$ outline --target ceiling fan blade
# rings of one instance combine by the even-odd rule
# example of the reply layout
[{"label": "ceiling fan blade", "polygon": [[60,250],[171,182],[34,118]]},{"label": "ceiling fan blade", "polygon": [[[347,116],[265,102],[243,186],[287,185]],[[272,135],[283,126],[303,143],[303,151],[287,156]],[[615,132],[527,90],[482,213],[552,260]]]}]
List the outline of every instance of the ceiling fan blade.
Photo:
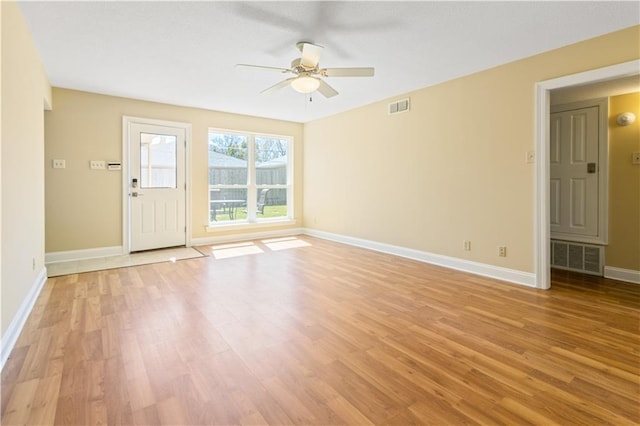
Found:
[{"label": "ceiling fan blade", "polygon": [[338,92],[332,87],[323,80],[320,79],[320,84],[317,90],[324,96],[328,98],[338,95]]},{"label": "ceiling fan blade", "polygon": [[236,67],[245,67],[263,69],[278,71],[282,72],[283,73],[291,72],[291,70],[290,69],[275,67],[264,66],[248,64],[236,64]]},{"label": "ceiling fan blade", "polygon": [[292,77],[281,81],[274,85],[262,91],[261,94],[264,94],[272,92],[285,87],[291,83],[291,81],[296,79],[298,77]]},{"label": "ceiling fan blade", "polygon": [[301,65],[308,69],[315,69],[318,65],[321,53],[324,48],[321,46],[310,43],[304,42],[298,43],[298,47],[302,46],[301,49],[302,54],[301,59]]},{"label": "ceiling fan blade", "polygon": [[327,77],[369,77],[374,76],[375,69],[372,67],[357,67],[355,68],[327,68],[320,70],[320,75]]},{"label": "ceiling fan blade", "polygon": [[247,2],[236,2],[234,5],[238,14],[238,15],[257,22],[261,25],[266,25],[276,27],[281,30],[284,29],[294,32],[303,32],[307,29],[305,25],[298,20],[288,18],[285,13],[277,13],[269,11],[268,8],[257,7]]}]

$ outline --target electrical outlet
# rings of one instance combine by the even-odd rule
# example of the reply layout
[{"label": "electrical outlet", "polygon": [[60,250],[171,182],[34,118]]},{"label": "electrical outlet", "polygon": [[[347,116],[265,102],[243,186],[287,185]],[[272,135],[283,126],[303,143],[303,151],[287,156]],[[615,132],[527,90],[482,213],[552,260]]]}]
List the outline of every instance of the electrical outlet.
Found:
[{"label": "electrical outlet", "polygon": [[463,243],[463,249],[466,251],[470,251],[471,249],[471,242],[468,240],[464,240]]},{"label": "electrical outlet", "polygon": [[498,255],[501,257],[506,257],[507,255],[507,247],[505,246],[499,246],[498,249]]},{"label": "electrical outlet", "polygon": [[66,167],[66,163],[65,160],[55,159],[53,160],[52,161],[52,167],[55,169],[63,169]]},{"label": "electrical outlet", "polygon": [[99,160],[91,160],[90,163],[90,168],[95,170],[99,170],[107,168],[106,167],[105,161]]},{"label": "electrical outlet", "polygon": [[535,163],[535,151],[527,151],[526,156],[526,163],[533,164],[531,163]]}]

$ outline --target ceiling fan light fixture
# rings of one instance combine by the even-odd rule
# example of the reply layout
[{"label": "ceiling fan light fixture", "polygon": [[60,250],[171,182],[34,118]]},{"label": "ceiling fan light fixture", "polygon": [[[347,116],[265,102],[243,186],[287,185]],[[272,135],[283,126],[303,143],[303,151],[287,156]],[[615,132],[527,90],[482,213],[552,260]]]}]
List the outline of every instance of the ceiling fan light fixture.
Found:
[{"label": "ceiling fan light fixture", "polygon": [[291,63],[291,68],[279,68],[270,66],[266,66],[246,64],[236,64],[240,67],[246,67],[280,71],[280,72],[293,74],[294,76],[287,78],[260,92],[262,94],[270,93],[290,85],[295,91],[306,95],[318,91],[318,93],[326,98],[330,98],[340,94],[323,79],[323,77],[370,77],[374,76],[374,67],[324,68],[319,68],[319,60],[323,47],[318,45],[306,42],[300,42],[296,45],[301,52],[301,57],[294,59]]},{"label": "ceiling fan light fixture", "polygon": [[319,78],[312,77],[307,75],[304,75],[297,78],[291,82],[291,86],[298,92],[305,94],[311,93],[317,90],[320,84]]}]

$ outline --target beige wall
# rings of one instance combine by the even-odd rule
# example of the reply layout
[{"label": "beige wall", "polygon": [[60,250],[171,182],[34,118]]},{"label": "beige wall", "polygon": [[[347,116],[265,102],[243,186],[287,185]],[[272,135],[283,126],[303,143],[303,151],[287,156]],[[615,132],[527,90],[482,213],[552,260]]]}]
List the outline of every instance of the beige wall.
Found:
[{"label": "beige wall", "polygon": [[[207,131],[209,127],[294,136],[294,162],[302,165],[303,147],[303,124],[156,103],[56,88],[52,91],[56,107],[46,114],[45,178],[46,182],[46,253],[53,252],[115,246],[122,246],[122,172],[89,170],[89,160],[122,160],[122,116],[130,116],[192,123],[191,171],[192,187],[192,238],[222,236],[233,233],[292,228],[302,226],[302,168],[295,168],[295,208],[299,220],[294,224],[266,228],[253,225],[231,231],[206,232],[205,227],[208,223],[208,155]],[[52,159],[66,159],[66,169],[51,169]]]},{"label": "beige wall", "polygon": [[[631,28],[410,93],[411,112],[392,116],[387,115],[387,100],[310,123],[305,126],[304,222],[306,227],[529,272],[534,270],[534,165],[525,163],[525,153],[534,148],[534,86],[536,82],[636,59],[639,55],[639,26]],[[499,245],[507,245],[507,258],[499,258],[496,250]],[[463,240],[471,240],[472,251],[463,251]]]},{"label": "beige wall", "polygon": [[[2,276],[2,265],[3,261],[2,254],[2,216],[2,193],[0,192],[0,343],[10,320],[5,320],[1,317],[1,313],[4,309],[2,294],[4,290]],[[2,71],[3,67],[2,62],[2,41],[4,37],[2,22],[2,13],[3,7],[1,2],[0,4],[0,191],[2,190],[2,143],[3,138],[2,133],[2,86]],[[4,346],[3,344],[0,349]]]},{"label": "beige wall", "polygon": [[[0,4],[0,191],[2,188],[2,144],[1,140],[3,139],[2,134],[2,62],[2,41],[3,37],[2,14],[3,7],[1,2]],[[0,313],[3,309],[2,298],[3,287],[2,274],[2,245],[1,241],[3,240],[2,235],[2,196],[0,192]],[[1,312],[0,314],[0,341],[5,332],[6,321],[1,318]]]},{"label": "beige wall", "polygon": [[51,92],[37,52],[20,11],[15,2],[1,1],[0,5],[1,13],[1,86],[2,90],[1,103],[1,159],[2,239],[1,246],[2,280],[1,285],[2,337],[44,268],[44,131],[43,104],[51,104]]},{"label": "beige wall", "polygon": [[[606,249],[605,256],[606,265],[619,268],[640,271],[640,165],[632,165],[632,152],[640,152],[640,92],[624,95],[611,97],[609,105],[609,244]],[[616,121],[617,115],[624,112],[633,112],[637,117],[635,122],[627,126],[619,126]]]}]

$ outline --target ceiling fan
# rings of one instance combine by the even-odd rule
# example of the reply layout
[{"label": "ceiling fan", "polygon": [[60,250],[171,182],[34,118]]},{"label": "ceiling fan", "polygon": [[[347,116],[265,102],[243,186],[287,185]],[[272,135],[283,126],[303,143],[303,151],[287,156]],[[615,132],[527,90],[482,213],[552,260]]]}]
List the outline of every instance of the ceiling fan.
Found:
[{"label": "ceiling fan", "polygon": [[317,91],[327,98],[337,95],[337,91],[322,79],[324,77],[370,77],[374,75],[374,67],[342,68],[319,68],[319,59],[324,47],[308,42],[299,42],[295,45],[301,52],[301,57],[293,60],[291,64],[291,68],[283,68],[246,64],[236,64],[238,66],[280,71],[282,73],[291,73],[295,76],[286,79],[262,91],[261,93],[268,93],[282,88],[291,85],[293,89],[301,93],[308,94]]}]

